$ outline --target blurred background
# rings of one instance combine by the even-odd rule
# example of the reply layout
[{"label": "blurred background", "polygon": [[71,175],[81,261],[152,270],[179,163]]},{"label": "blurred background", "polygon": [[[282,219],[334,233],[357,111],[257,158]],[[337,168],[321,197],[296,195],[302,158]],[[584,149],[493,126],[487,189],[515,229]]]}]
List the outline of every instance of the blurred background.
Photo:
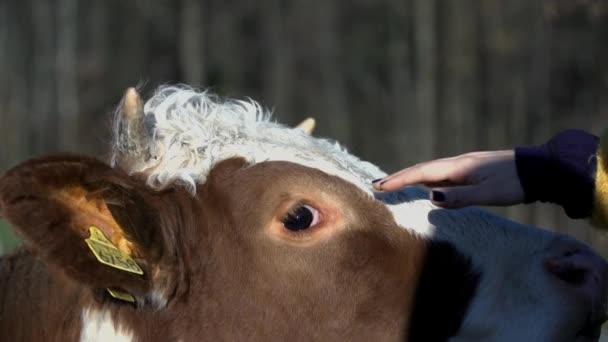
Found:
[{"label": "blurred background", "polygon": [[[146,97],[160,84],[180,82],[211,90],[225,97],[251,97],[274,111],[277,120],[292,125],[311,115],[318,120],[317,135],[337,139],[355,154],[391,172],[424,160],[477,150],[510,148],[517,145],[542,143],[563,128],[579,128],[598,133],[608,125],[608,0],[360,0],[338,1],[316,0],[265,0],[253,1],[219,0],[142,1],[90,0],[0,0],[0,171],[21,160],[46,153],[58,151],[79,152],[103,157],[107,155],[111,114],[127,86],[142,85]],[[571,221],[560,210],[544,203],[498,210],[515,220],[569,233],[593,245],[599,252],[608,257],[608,237],[591,229],[584,221]],[[0,252],[11,248],[18,242],[8,231],[5,223],[0,223]]]},{"label": "blurred background", "polygon": [[[103,157],[107,156],[111,115],[127,86],[142,85],[146,97],[160,84],[180,82],[211,90],[225,97],[251,97],[274,111],[277,121],[293,125],[310,115],[318,120],[317,135],[337,139],[355,154],[391,172],[417,162],[477,150],[511,148],[516,145],[540,144],[564,128],[579,128],[598,133],[608,125],[608,0],[357,0],[339,1],[317,0],[155,0],[0,0],[0,172],[24,159],[55,151],[72,151]],[[608,257],[608,237],[591,229],[584,221],[571,221],[560,210],[545,203],[497,210],[515,220],[574,235]],[[19,244],[5,223],[0,222],[0,254]]]}]

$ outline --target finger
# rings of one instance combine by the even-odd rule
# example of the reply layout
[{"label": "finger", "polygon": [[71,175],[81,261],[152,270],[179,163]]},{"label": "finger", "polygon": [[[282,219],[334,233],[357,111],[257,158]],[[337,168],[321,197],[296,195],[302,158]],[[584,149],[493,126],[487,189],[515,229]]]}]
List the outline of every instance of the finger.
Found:
[{"label": "finger", "polygon": [[[431,183],[427,182],[423,183],[424,186],[428,188],[437,188],[450,187],[464,185],[463,182],[456,182],[448,180],[444,180],[446,181],[432,182]],[[466,184],[469,185],[471,184]]]},{"label": "finger", "polygon": [[484,195],[479,187],[474,185],[467,185],[463,186],[460,186],[444,188],[433,188],[430,193],[430,200],[436,205],[445,208],[460,208],[472,205],[482,205],[486,203],[488,199]]},{"label": "finger", "polygon": [[506,184],[493,184],[485,183],[480,185],[469,185],[441,188],[435,188],[431,189],[430,196],[431,201],[436,205],[445,208],[459,208],[474,205],[506,206],[521,203],[523,202],[523,192],[518,191],[517,187]]},{"label": "finger", "polygon": [[398,189],[408,185],[427,183],[449,182],[455,184],[460,184],[466,181],[466,160],[459,158],[445,158],[419,164],[396,173],[374,184],[377,189],[386,191],[390,191]]}]

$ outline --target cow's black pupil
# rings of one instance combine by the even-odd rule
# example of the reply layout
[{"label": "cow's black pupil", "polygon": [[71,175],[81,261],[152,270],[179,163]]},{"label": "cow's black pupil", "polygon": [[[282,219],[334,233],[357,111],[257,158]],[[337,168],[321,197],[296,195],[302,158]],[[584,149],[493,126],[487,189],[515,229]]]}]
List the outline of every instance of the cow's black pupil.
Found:
[{"label": "cow's black pupil", "polygon": [[284,227],[290,230],[294,231],[298,231],[303,230],[309,228],[312,222],[313,222],[314,216],[310,209],[304,206],[301,206],[296,209],[288,214],[283,221]]}]

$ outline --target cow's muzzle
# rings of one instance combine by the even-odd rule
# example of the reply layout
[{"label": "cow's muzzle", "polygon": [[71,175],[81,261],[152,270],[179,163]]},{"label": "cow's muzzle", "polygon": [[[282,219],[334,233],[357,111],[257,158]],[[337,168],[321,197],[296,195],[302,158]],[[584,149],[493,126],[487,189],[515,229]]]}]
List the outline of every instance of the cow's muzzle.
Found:
[{"label": "cow's muzzle", "polygon": [[601,331],[601,326],[607,319],[608,275],[608,264],[599,256],[592,251],[585,247],[576,246],[569,249],[566,249],[558,254],[547,259],[545,263],[546,269],[556,282],[562,282],[572,293],[578,297],[582,297],[588,306],[588,318],[577,334],[576,341],[598,341]]}]

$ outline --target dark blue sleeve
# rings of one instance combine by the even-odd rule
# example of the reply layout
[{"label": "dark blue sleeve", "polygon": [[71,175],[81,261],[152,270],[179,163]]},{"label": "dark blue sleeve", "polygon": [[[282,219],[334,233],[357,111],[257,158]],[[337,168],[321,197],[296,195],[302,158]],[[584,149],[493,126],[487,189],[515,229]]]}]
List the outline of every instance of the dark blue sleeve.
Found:
[{"label": "dark blue sleeve", "polygon": [[574,218],[582,218],[591,216],[593,205],[596,165],[596,154],[599,138],[581,130],[567,130],[557,134],[544,145],[528,147],[515,147],[515,158],[518,175],[525,194],[525,202],[529,203],[537,201],[555,203],[562,206],[569,217]]}]

